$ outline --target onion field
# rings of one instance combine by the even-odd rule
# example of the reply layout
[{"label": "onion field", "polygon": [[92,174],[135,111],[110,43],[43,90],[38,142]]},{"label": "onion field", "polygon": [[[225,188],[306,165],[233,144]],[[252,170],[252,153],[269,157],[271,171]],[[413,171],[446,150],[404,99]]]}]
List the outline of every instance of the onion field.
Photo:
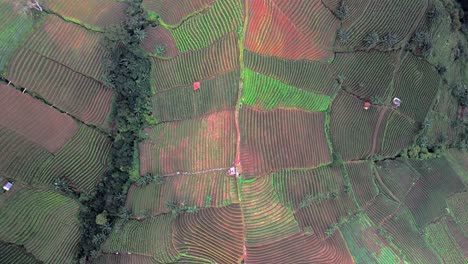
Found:
[{"label": "onion field", "polygon": [[0,0],[0,153],[0,183],[5,189],[0,195],[0,263],[175,264],[321,264],[468,263],[468,217],[467,208],[468,166],[466,119],[466,64],[468,45],[461,8],[452,0],[81,0]]}]

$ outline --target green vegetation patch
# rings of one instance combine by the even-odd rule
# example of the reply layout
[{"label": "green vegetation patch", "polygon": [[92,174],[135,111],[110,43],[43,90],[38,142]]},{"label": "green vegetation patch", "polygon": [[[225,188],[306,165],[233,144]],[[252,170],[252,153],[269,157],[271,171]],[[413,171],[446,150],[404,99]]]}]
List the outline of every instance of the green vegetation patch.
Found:
[{"label": "green vegetation patch", "polygon": [[[216,1],[206,14],[190,18],[171,32],[173,37],[180,52],[205,48],[221,37],[236,29],[241,25],[242,17],[241,9],[236,0],[227,0],[223,1]],[[160,23],[166,27],[171,27],[162,23]],[[154,19],[151,15],[150,19]]]},{"label": "green vegetation patch", "polygon": [[12,4],[2,1],[0,4],[0,21],[2,21],[2,27],[0,31],[0,73],[2,73],[9,59],[18,46],[25,37],[33,28],[33,24],[38,23],[38,16],[34,10],[33,15],[29,15],[19,10],[15,11]]},{"label": "green vegetation patch", "polygon": [[242,102],[245,104],[269,110],[280,107],[293,108],[299,108],[310,111],[326,111],[330,105],[332,99],[328,96],[314,93],[300,89],[290,85],[285,84],[279,81],[262,74],[258,73],[246,68],[244,72],[245,79],[242,97]]},{"label": "green vegetation patch", "polygon": [[178,253],[172,243],[172,237],[174,218],[171,214],[166,214],[161,216],[151,218],[141,221],[132,220],[125,224],[122,228],[114,230],[110,235],[108,240],[103,244],[102,248],[104,252],[117,252],[126,251],[143,255],[152,256],[160,262],[167,263],[171,263],[175,261],[179,258]]},{"label": "green vegetation patch", "polygon": [[32,253],[36,258],[46,263],[71,263],[76,253],[80,237],[80,226],[78,218],[79,204],[72,199],[51,191],[26,189],[20,189],[7,200],[6,205],[0,211],[0,240],[6,242],[24,246],[28,252]]},{"label": "green vegetation patch", "polygon": [[340,229],[347,244],[351,254],[356,262],[357,263],[376,263],[383,264],[398,263],[400,258],[398,256],[392,249],[384,245],[383,241],[381,239],[373,230],[374,230],[372,222],[366,214],[360,214],[360,217],[354,219],[343,225]]},{"label": "green vegetation patch", "polygon": [[455,240],[451,237],[448,227],[445,222],[438,222],[429,225],[424,228],[424,237],[426,241],[439,256],[443,263],[463,263],[464,255],[462,250]]}]

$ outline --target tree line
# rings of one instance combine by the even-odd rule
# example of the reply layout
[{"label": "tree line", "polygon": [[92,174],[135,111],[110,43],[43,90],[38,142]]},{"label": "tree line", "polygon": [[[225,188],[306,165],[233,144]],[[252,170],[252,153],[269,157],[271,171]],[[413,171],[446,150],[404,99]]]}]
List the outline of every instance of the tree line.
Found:
[{"label": "tree line", "polygon": [[141,6],[141,0],[131,0],[126,11],[127,17],[121,26],[106,29],[104,44],[111,55],[110,59],[106,62],[107,72],[105,84],[114,89],[116,96],[113,117],[112,135],[113,141],[109,168],[94,193],[86,195],[82,194],[79,199],[82,204],[80,215],[83,234],[80,243],[80,250],[77,256],[78,263],[88,263],[91,259],[99,254],[100,247],[110,233],[121,215],[128,215],[128,210],[123,209],[127,191],[131,183],[130,174],[134,167],[135,148],[142,139],[142,129],[153,121],[150,102],[151,90],[150,78],[151,64],[149,59],[140,47],[140,43],[146,35],[145,29],[148,25],[145,12]]}]

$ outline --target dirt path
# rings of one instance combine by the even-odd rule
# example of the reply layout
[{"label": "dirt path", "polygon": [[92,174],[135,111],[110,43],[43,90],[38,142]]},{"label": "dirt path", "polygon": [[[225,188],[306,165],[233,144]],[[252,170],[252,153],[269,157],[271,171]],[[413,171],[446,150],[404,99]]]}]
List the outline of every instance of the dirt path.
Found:
[{"label": "dirt path", "polygon": [[379,117],[376,124],[374,128],[374,131],[372,143],[372,149],[370,153],[370,155],[374,155],[376,151],[377,147],[377,141],[378,135],[379,135],[382,128],[381,129],[381,124],[386,113],[387,113],[388,109],[389,108],[385,107],[380,112]]},{"label": "dirt path", "polygon": [[[240,75],[238,92],[235,110],[236,141],[236,145],[235,164],[237,171],[242,176],[242,165],[240,159],[241,136],[240,131],[239,117],[239,113],[241,108],[242,100],[242,93],[244,82],[244,73],[243,75],[244,63],[243,58],[245,37],[247,29],[249,18],[249,0],[244,0],[243,5],[245,17],[243,22],[243,26],[242,31],[239,37],[238,45],[240,54],[239,55]],[[241,218],[242,224],[244,228],[243,241],[243,250],[242,255],[239,256],[239,263],[243,260],[246,264],[248,259],[246,246],[245,227],[244,211],[242,206],[240,206],[241,210]],[[237,186],[237,194],[240,205],[242,201],[242,185],[240,179],[236,178]]]},{"label": "dirt path", "polygon": [[393,193],[384,183],[381,178],[376,168],[374,168],[375,175],[377,180],[386,193],[393,199],[400,204],[401,204],[401,202],[398,197],[394,194]]}]

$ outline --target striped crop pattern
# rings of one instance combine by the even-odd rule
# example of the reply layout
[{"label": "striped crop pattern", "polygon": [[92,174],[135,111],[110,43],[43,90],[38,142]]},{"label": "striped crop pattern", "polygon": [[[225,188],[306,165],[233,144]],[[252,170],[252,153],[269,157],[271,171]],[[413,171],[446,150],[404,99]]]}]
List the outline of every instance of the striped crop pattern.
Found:
[{"label": "striped crop pattern", "polygon": [[286,108],[298,108],[313,112],[316,111],[326,111],[331,103],[330,97],[325,95],[317,94],[288,85],[269,77],[246,68],[244,71],[244,85],[242,97],[242,103],[252,106],[267,110],[283,107]]},{"label": "striped crop pattern", "polygon": [[142,48],[147,52],[154,55],[166,57],[174,57],[180,55],[174,39],[168,29],[162,26],[157,26],[155,27],[150,27],[146,29],[147,35],[144,39],[141,44]]},{"label": "striped crop pattern", "polygon": [[119,230],[115,230],[110,235],[109,239],[103,244],[102,249],[105,252],[117,252],[125,251],[137,254],[151,256],[159,262],[167,263],[176,261],[178,258],[178,253],[174,247],[173,244],[171,235],[173,231],[174,218],[169,214],[159,216],[150,218],[143,221],[131,220]]},{"label": "striped crop pattern", "polygon": [[193,84],[190,84],[170,89],[156,94],[152,99],[153,110],[156,118],[160,121],[167,121],[182,120],[225,110],[234,110],[239,84],[239,69],[221,74],[209,79],[200,81],[200,89],[196,91],[193,90]]},{"label": "striped crop pattern", "polygon": [[53,153],[57,152],[65,143],[68,139],[74,135],[78,129],[76,122],[71,118],[65,114],[61,113],[28,95],[20,92],[13,87],[0,84],[0,105],[2,106],[0,110],[0,127],[3,127],[18,134],[41,147],[42,147]]},{"label": "striped crop pattern", "polygon": [[427,225],[424,229],[426,236],[426,240],[432,248],[440,257],[444,263],[463,264],[466,259],[463,250],[457,242],[452,236],[446,222],[443,218],[441,221]]},{"label": "striped crop pattern", "polygon": [[401,99],[402,103],[398,110],[418,122],[422,122],[426,116],[438,91],[440,78],[437,73],[434,67],[422,59],[412,55],[408,55],[404,60],[400,68],[399,69],[397,78],[395,81],[395,87],[393,96]]},{"label": "striped crop pattern", "polygon": [[180,23],[183,19],[190,15],[198,12],[213,5],[216,0],[176,0],[178,1],[170,0],[143,0],[142,5],[145,9],[150,10],[150,12],[156,12],[161,18],[164,22],[171,25],[175,25]]},{"label": "striped crop pattern", "polygon": [[262,244],[282,239],[300,232],[298,224],[294,216],[293,211],[284,206],[280,201],[278,195],[275,191],[269,178],[265,176],[260,178],[249,180],[242,182],[240,188],[241,194],[240,198],[241,202],[242,213],[244,217],[245,229],[245,242],[246,246]]},{"label": "striped crop pattern", "polygon": [[344,160],[360,159],[365,157],[371,153],[373,137],[379,114],[379,110],[375,107],[372,107],[368,110],[364,110],[363,107],[364,102],[344,92],[341,92],[333,102],[331,108],[330,129],[331,139],[336,152],[340,153]]},{"label": "striped crop pattern", "polygon": [[125,10],[127,5],[123,2],[108,0],[76,1],[72,0],[46,0],[44,4],[45,8],[49,9],[70,20],[79,22],[81,24],[89,25],[93,27],[98,27],[102,28],[118,24],[122,22],[125,15]]},{"label": "striped crop pattern", "polygon": [[442,158],[423,161],[410,160],[409,164],[419,172],[421,176],[414,186],[408,193],[406,199],[406,203],[414,217],[417,226],[421,227],[430,222],[440,215],[445,211],[446,205],[445,199],[452,193],[462,192],[465,188],[460,178],[449,165],[447,160]]},{"label": "striped crop pattern", "polygon": [[402,1],[384,0],[380,1],[362,0],[348,0],[344,3],[350,9],[349,16],[343,20],[343,29],[349,32],[351,37],[349,41],[343,46],[351,48],[358,47],[363,47],[365,37],[372,32],[376,32],[382,37],[389,33],[395,34],[397,41],[400,41],[410,34],[412,34],[411,29],[416,25],[420,23],[422,19],[426,19],[426,6],[425,1],[415,0]]},{"label": "striped crop pattern", "polygon": [[262,175],[285,168],[310,168],[329,163],[331,159],[324,128],[325,117],[324,113],[318,112],[309,112],[298,110],[287,110],[259,111],[245,106],[240,112],[241,138],[241,161],[245,176],[250,177]]},{"label": "striped crop pattern", "polygon": [[48,160],[44,165],[43,170],[37,174],[33,182],[37,182],[51,184],[58,178],[64,178],[68,181],[70,185],[75,187],[83,191],[90,191],[94,190],[98,182],[107,170],[110,155],[111,143],[109,139],[101,133],[82,124],[77,133],[66,144],[62,149],[55,154],[53,158]]},{"label": "striped crop pattern", "polygon": [[352,186],[354,195],[357,201],[361,207],[364,207],[373,201],[373,200],[377,195],[379,191],[374,181],[375,181],[374,177],[369,163],[365,162],[353,163],[348,163],[345,165]]},{"label": "striped crop pattern", "polygon": [[175,225],[174,240],[177,250],[200,260],[205,260],[214,263],[234,263],[240,259],[243,254],[244,232],[243,221],[239,204],[233,204],[222,208],[210,208],[202,210],[196,214],[190,213],[185,213],[177,217]]},{"label": "striped crop pattern", "polygon": [[418,127],[415,121],[405,116],[400,114],[399,112],[393,111],[390,115],[387,123],[385,129],[384,135],[382,141],[382,155],[389,156],[394,155],[398,153],[403,149],[411,144],[418,131]]},{"label": "striped crop pattern", "polygon": [[153,72],[154,84],[156,92],[167,90],[175,87],[194,84],[193,82],[211,78],[217,75],[234,70],[239,67],[239,52],[237,42],[237,35],[234,33],[230,33],[210,46],[203,49],[183,53],[176,57],[168,60],[164,60],[153,58]]},{"label": "striped crop pattern", "polygon": [[296,1],[278,0],[271,1],[263,0],[251,0],[249,3],[249,17],[245,43],[246,48],[250,51],[264,55],[272,56],[289,59],[328,60],[334,55],[330,50],[334,36],[338,21],[329,10],[322,5],[321,1],[317,0],[300,0]]},{"label": "striped crop pattern", "polygon": [[25,38],[29,32],[33,29],[33,24],[38,25],[42,23],[43,19],[38,19],[34,22],[31,16],[30,18],[27,14],[22,13],[12,2],[4,1],[0,1],[0,21],[2,21],[2,29],[0,32],[0,54],[2,54],[0,58],[0,74],[4,75],[5,67],[9,60],[14,54],[14,52]]},{"label": "striped crop pattern", "polygon": [[176,172],[200,172],[206,170],[231,167],[234,162],[235,146],[235,134],[234,113],[230,111],[222,111],[192,119],[160,124],[153,128],[149,133],[149,139],[140,144],[140,156],[142,160],[140,164],[140,173],[143,175],[149,172],[165,176],[170,174],[175,175]]},{"label": "striped crop pattern", "polygon": [[17,246],[13,244],[9,244],[2,242],[0,242],[0,249],[2,260],[6,263],[11,263],[32,264],[38,264],[40,263],[34,256],[30,254],[23,248],[19,246]]},{"label": "striped crop pattern", "polygon": [[[6,77],[14,83],[40,95],[51,103],[79,118],[84,122],[99,125],[103,125],[109,113],[112,100],[112,90],[103,86],[100,81],[104,73],[102,60],[108,56],[107,52],[101,45],[102,36],[98,33],[91,32],[71,23],[67,23],[55,16],[51,16],[36,29],[24,42],[10,61]],[[31,45],[28,43],[36,43]]]},{"label": "striped crop pattern", "polygon": [[51,153],[44,148],[38,145],[17,133],[5,128],[0,128],[0,148],[2,153],[0,156],[0,173],[17,180],[21,180],[27,182],[32,182],[35,178],[37,174],[41,169],[44,163],[53,157],[52,153]]},{"label": "striped crop pattern", "polygon": [[387,160],[382,162],[376,163],[375,168],[382,181],[386,188],[401,201],[404,201],[407,194],[409,190],[413,187],[413,183],[417,181],[421,176],[421,175],[405,162],[397,159],[398,160]]},{"label": "striped crop pattern", "polygon": [[260,264],[265,263],[338,263],[349,264],[354,263],[352,257],[347,250],[346,245],[342,238],[337,236],[331,237],[326,240],[321,240],[314,234],[297,234],[280,240],[261,245],[249,245],[246,247],[247,251],[247,259],[248,263]]},{"label": "striped crop pattern", "polygon": [[14,193],[7,201],[6,205],[0,211],[0,239],[6,242],[24,246],[28,252],[32,253],[37,259],[47,263],[71,263],[74,257],[80,238],[80,225],[78,219],[79,204],[71,198],[66,197],[54,192],[44,190],[22,189]]},{"label": "striped crop pattern", "polygon": [[242,17],[240,4],[238,0],[225,0],[221,1],[217,1],[204,13],[186,20],[184,23],[172,30],[170,30],[179,51],[184,52],[192,50],[196,50],[204,48],[210,45],[215,41],[232,31],[236,31],[241,25]]},{"label": "striped crop pattern", "polygon": [[333,70],[344,79],[343,85],[345,89],[360,97],[363,97],[369,99],[374,96],[384,99],[388,97],[388,90],[393,78],[394,65],[397,54],[389,52],[387,53],[370,51],[369,53],[361,52],[337,54],[332,64]]},{"label": "striped crop pattern", "polygon": [[437,256],[424,241],[419,231],[414,223],[414,219],[408,209],[402,208],[398,213],[384,222],[383,226],[392,237],[392,243],[398,247],[406,257],[409,262],[420,264],[426,264],[439,263]]},{"label": "striped crop pattern", "polygon": [[279,81],[285,84],[296,87],[303,90],[314,92],[320,94],[331,95],[338,89],[332,85],[336,77],[329,63],[315,61],[301,60],[287,60],[269,56],[266,56],[244,50],[244,59],[245,67],[259,73]]},{"label": "striped crop pattern", "polygon": [[310,196],[317,197],[321,194],[325,195],[333,193],[339,193],[343,186],[343,178],[340,167],[334,166],[324,166],[315,169],[285,170],[279,171],[271,174],[267,177],[271,177],[274,189],[278,194],[279,198],[283,204],[287,205],[290,209],[295,210],[298,208],[306,196]]},{"label": "striped crop pattern", "polygon": [[221,207],[230,204],[237,199],[236,193],[232,194],[232,190],[236,185],[233,178],[226,175],[227,169],[224,170],[206,173],[202,173],[193,175],[181,175],[166,177],[163,184],[152,183],[146,186],[140,187],[133,185],[129,190],[126,202],[126,207],[133,212],[138,215],[143,212],[149,212],[153,215],[158,215],[164,213],[170,213],[171,209],[166,206],[166,202],[184,203],[189,206],[197,206],[198,208],[211,207]]}]

